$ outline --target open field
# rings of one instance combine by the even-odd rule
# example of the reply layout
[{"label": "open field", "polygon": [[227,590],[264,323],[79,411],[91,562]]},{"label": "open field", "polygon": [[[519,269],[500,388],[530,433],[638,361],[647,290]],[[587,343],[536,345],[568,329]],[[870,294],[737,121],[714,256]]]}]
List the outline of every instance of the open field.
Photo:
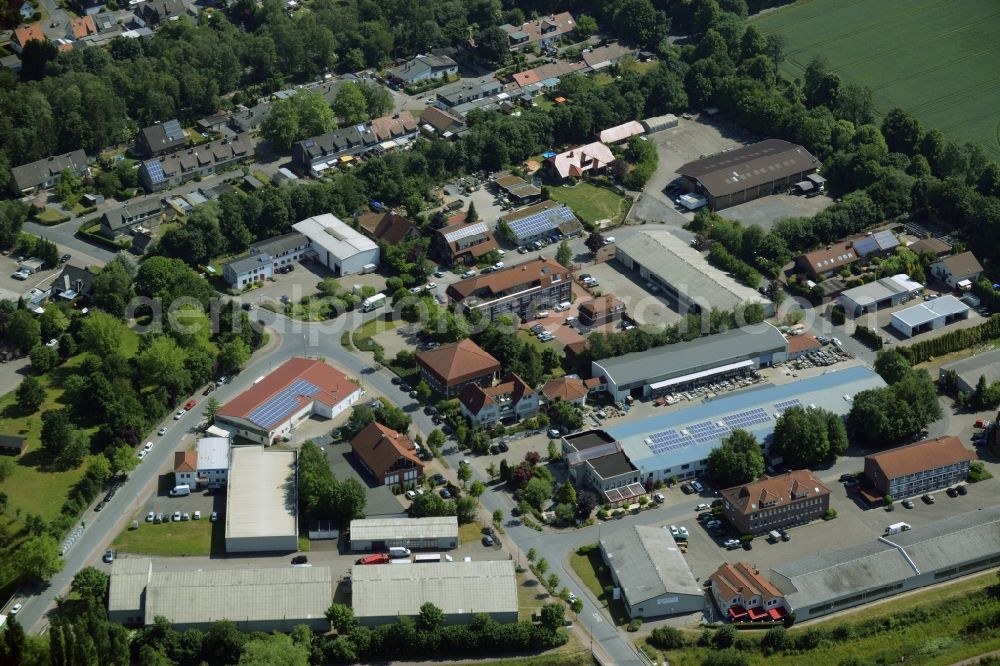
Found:
[{"label": "open field", "polygon": [[616,624],[623,625],[627,623],[629,619],[625,612],[623,602],[614,600],[611,596],[605,592],[605,588],[613,586],[613,580],[602,558],[599,547],[595,546],[583,553],[578,550],[570,555],[570,566],[583,584],[604,608],[608,608],[611,615]]},{"label": "open field", "polygon": [[844,83],[860,83],[872,88],[877,112],[884,113],[897,105],[916,116],[926,128],[938,128],[951,140],[978,143],[995,159],[1000,157],[1000,82],[994,74],[1000,67],[1000,43],[995,39],[1000,27],[1000,6],[992,0],[910,0],[902,3],[891,0],[806,0],[759,17],[753,22],[764,34],[781,33],[787,38],[786,60],[781,67],[786,75],[800,78],[813,55],[823,54]]},{"label": "open field", "polygon": [[225,551],[225,528],[222,520],[213,523],[206,519],[163,523],[158,525],[144,522],[142,515],[137,514],[132,518],[139,521],[139,529],[125,529],[113,541],[112,546],[115,550],[139,555],[180,557],[187,556],[208,556],[214,552],[221,553]]},{"label": "open field", "polygon": [[[864,656],[863,663],[903,663],[922,666],[944,666],[1000,648],[1000,629],[994,621],[1000,609],[1000,592],[995,571],[988,572],[950,584],[902,596],[790,630],[788,636],[793,642],[807,633],[819,638],[817,647],[810,649],[781,651],[765,656],[755,645],[765,632],[742,632],[740,636],[749,638],[755,647],[739,651],[749,657],[749,664],[775,666],[809,663],[828,664],[849,663],[850,658]],[[676,666],[694,666],[702,663],[710,648],[689,647],[684,649],[660,653]],[[689,641],[697,641],[697,633],[689,632]],[[656,654],[656,650],[643,646],[647,653]]]},{"label": "open field", "polygon": [[608,189],[596,186],[586,182],[581,182],[571,187],[550,187],[550,198],[570,206],[585,224],[592,225],[600,220],[609,219],[612,225],[619,223],[627,211],[628,203],[625,198]]}]

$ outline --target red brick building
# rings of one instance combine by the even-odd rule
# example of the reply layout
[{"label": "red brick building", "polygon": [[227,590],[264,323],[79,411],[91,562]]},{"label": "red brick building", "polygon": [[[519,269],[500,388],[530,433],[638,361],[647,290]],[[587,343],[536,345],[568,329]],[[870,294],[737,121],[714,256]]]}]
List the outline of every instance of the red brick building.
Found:
[{"label": "red brick building", "polygon": [[808,470],[797,470],[773,477],[765,475],[758,480],[750,483],[722,490],[723,504],[723,514],[740,534],[763,534],[779,528],[805,523],[820,517],[829,509],[830,490]]}]

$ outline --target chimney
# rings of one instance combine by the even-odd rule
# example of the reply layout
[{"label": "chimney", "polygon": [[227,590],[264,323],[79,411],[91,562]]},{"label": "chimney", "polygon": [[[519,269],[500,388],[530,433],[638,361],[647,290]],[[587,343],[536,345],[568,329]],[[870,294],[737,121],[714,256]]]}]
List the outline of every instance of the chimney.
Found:
[{"label": "chimney", "polygon": [[64,291],[68,291],[70,286],[70,280],[69,276],[64,274]]}]

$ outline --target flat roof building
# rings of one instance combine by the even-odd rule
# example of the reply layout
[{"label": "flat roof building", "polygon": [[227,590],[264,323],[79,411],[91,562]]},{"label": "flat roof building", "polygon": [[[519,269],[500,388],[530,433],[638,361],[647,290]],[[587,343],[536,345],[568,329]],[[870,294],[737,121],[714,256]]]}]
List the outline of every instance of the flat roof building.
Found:
[{"label": "flat roof building", "polygon": [[906,274],[899,274],[881,279],[846,290],[838,297],[848,317],[857,317],[866,313],[871,313],[883,309],[897,306],[912,299],[923,291],[924,285],[912,280]]},{"label": "flat roof building", "polygon": [[780,385],[768,385],[730,394],[708,401],[627,423],[570,435],[563,438],[563,449],[570,467],[570,477],[578,487],[591,487],[600,492],[640,484],[695,477],[706,469],[708,455],[734,429],[743,429],[754,435],[768,455],[776,420],[782,411],[792,406],[824,408],[842,417],[850,410],[854,394],[864,390],[883,387],[885,383],[879,375],[869,368],[859,365]]},{"label": "flat roof building", "polygon": [[891,314],[890,324],[906,339],[927,331],[939,329],[956,321],[968,318],[970,309],[968,305],[950,294],[932,300],[924,302]]},{"label": "flat roof building", "polygon": [[303,220],[292,225],[294,229],[309,238],[313,251],[321,263],[339,276],[351,275],[365,272],[370,265],[379,266],[380,252],[377,244],[333,215],[328,213]]},{"label": "flat roof building", "polygon": [[599,543],[603,559],[608,566],[615,585],[621,589],[626,611],[631,618],[649,618],[702,611],[705,605],[704,593],[669,531],[663,528],[638,525],[623,533],[601,538]]},{"label": "flat roof building", "polygon": [[718,210],[772,194],[781,193],[819,170],[821,162],[803,147],[780,139],[768,139],[751,145],[695,160],[679,167],[677,171],[683,178],[688,190],[705,196],[711,209]]},{"label": "flat roof building", "polygon": [[702,254],[666,230],[652,230],[638,233],[616,243],[616,259],[629,269],[637,271],[642,278],[656,283],[677,301],[682,311],[698,312],[708,312],[713,308],[731,312],[752,303],[761,304],[767,317],[773,314],[774,305],[757,291],[738,282],[707,262]]},{"label": "flat roof building", "polygon": [[285,437],[302,421],[314,414],[333,419],[361,397],[361,389],[342,373],[320,359],[293,357],[269,374],[260,378],[249,388],[221,407],[216,414],[215,423],[233,432],[235,436],[260,444],[269,445]]},{"label": "flat roof building", "polygon": [[940,378],[944,379],[949,372],[954,372],[956,380],[956,390],[970,392],[974,391],[981,377],[985,378],[988,387],[1000,380],[1000,348],[943,365],[940,369]]},{"label": "flat roof building", "polygon": [[298,550],[296,452],[292,451],[267,450],[257,446],[238,446],[231,449],[232,468],[227,489],[225,540],[227,553],[279,551],[293,552]]},{"label": "flat roof building", "polygon": [[417,617],[423,603],[432,603],[443,611],[446,624],[463,624],[471,622],[477,614],[485,614],[502,623],[518,621],[517,585],[513,560],[491,560],[433,563],[405,566],[355,566],[351,568],[352,586],[352,604],[355,618],[363,625],[371,626],[396,622],[401,617]]},{"label": "flat roof building", "polygon": [[975,453],[967,449],[958,437],[948,436],[905,445],[867,456],[864,460],[864,474],[879,496],[888,494],[897,499],[907,498],[941,489],[965,480],[968,476],[971,462],[976,459]]},{"label": "flat roof building", "polygon": [[218,569],[167,571],[154,570],[150,558],[117,558],[112,565],[109,595],[109,620],[131,625],[151,625],[158,616],[166,617],[177,631],[192,629],[204,631],[216,620],[231,620],[242,631],[291,631],[296,625],[305,624],[315,631],[327,631],[330,625],[324,616],[333,599],[333,583],[330,568],[325,566]]},{"label": "flat roof building", "polygon": [[681,391],[695,382],[715,380],[723,376],[758,368],[785,360],[788,343],[784,336],[772,325],[765,323],[744,329],[739,328],[691,340],[592,362],[591,376],[602,378],[606,383],[606,390],[618,401],[631,394],[645,396]]},{"label": "flat roof building", "polygon": [[453,549],[458,547],[458,523],[455,515],[423,518],[371,518],[352,520],[350,527],[350,543],[352,552],[384,551],[391,547],[402,547],[414,549]]}]

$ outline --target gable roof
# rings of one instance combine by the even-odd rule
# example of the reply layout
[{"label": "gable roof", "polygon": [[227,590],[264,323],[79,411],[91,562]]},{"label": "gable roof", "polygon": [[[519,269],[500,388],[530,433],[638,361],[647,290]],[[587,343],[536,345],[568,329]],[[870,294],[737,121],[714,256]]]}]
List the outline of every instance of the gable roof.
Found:
[{"label": "gable roof", "polygon": [[585,397],[589,391],[584,381],[578,378],[564,377],[549,380],[541,389],[541,393],[549,400],[556,400],[573,401]]},{"label": "gable roof", "polygon": [[910,250],[919,255],[925,252],[929,252],[938,255],[946,255],[951,252],[952,246],[941,238],[925,238],[914,242],[907,246]]},{"label": "gable roof", "polygon": [[106,211],[102,216],[102,223],[112,231],[116,231],[130,225],[134,222],[126,222],[126,218],[131,219],[137,217],[145,218],[163,210],[163,205],[160,199],[156,196],[139,199],[134,199],[126,202],[123,206]]},{"label": "gable roof", "polygon": [[163,150],[167,150],[185,145],[186,141],[186,136],[177,119],[172,119],[165,122],[155,124],[142,129],[141,132],[143,140],[151,152],[155,153]]},{"label": "gable roof", "polygon": [[807,497],[817,497],[829,494],[831,490],[826,486],[808,470],[794,470],[778,476],[763,476],[757,481],[721,490],[724,499],[735,506],[741,513],[752,513],[764,508],[772,509],[781,507]]},{"label": "gable roof", "polygon": [[12,179],[18,189],[22,190],[38,186],[48,181],[64,170],[70,169],[79,176],[87,169],[88,157],[82,149],[59,155],[51,156],[31,163],[19,165],[11,169]]},{"label": "gable roof", "polygon": [[938,262],[953,276],[964,276],[982,272],[983,268],[971,251],[967,251],[959,254],[949,256],[942,259]]},{"label": "gable roof", "polygon": [[606,294],[599,297],[585,301],[578,306],[578,310],[582,313],[586,313],[586,316],[591,319],[595,319],[606,315],[620,309],[624,312],[624,303],[612,294]]},{"label": "gable roof", "polygon": [[22,46],[26,45],[28,41],[35,40],[42,42],[48,41],[41,28],[40,23],[36,22],[28,25],[24,25],[16,27],[13,32],[12,39]]},{"label": "gable roof", "polygon": [[53,291],[67,298],[74,298],[78,296],[90,297],[96,275],[88,270],[69,264],[65,264],[61,272],[51,284]]},{"label": "gable roof", "polygon": [[500,362],[470,339],[465,339],[457,343],[418,353],[416,357],[418,364],[437,377],[441,383],[447,386],[501,371]]},{"label": "gable roof", "polygon": [[617,143],[633,137],[645,134],[645,128],[637,121],[633,120],[601,131],[598,136],[600,141],[606,143]]},{"label": "gable roof", "polygon": [[530,43],[557,36],[570,32],[575,28],[575,22],[573,16],[568,12],[557,13],[529,21],[517,26],[506,24],[499,26],[511,37],[516,35],[527,39],[519,43]]},{"label": "gable roof", "polygon": [[0,450],[17,454],[22,452],[26,446],[26,438],[22,436],[0,434]]},{"label": "gable roof", "polygon": [[393,211],[387,212],[366,212],[356,218],[357,222],[363,233],[373,239],[384,241],[389,244],[395,245],[406,239],[410,233],[416,231],[416,226],[407,218]]},{"label": "gable roof", "polygon": [[831,244],[825,248],[805,253],[800,256],[800,261],[805,263],[813,273],[819,273],[831,271],[854,262],[859,259],[858,253],[854,250],[849,241]]},{"label": "gable roof", "polygon": [[374,420],[354,436],[350,441],[352,449],[376,475],[382,476],[402,457],[422,467],[423,465],[418,456],[413,442],[406,434],[400,433]]},{"label": "gable roof", "polygon": [[677,169],[677,173],[697,181],[713,196],[725,196],[820,167],[820,161],[801,146],[779,139],[769,139],[751,145],[702,158],[685,164]]},{"label": "gable roof", "polygon": [[701,597],[705,592],[695,579],[684,556],[668,531],[659,527],[634,526],[630,529],[617,535],[600,538],[600,544],[620,586],[630,605],[671,593]]},{"label": "gable roof", "polygon": [[954,436],[945,436],[902,446],[867,456],[866,459],[874,462],[888,479],[896,478],[965,461],[976,460],[976,454],[966,449],[959,438]]},{"label": "gable roof", "polygon": [[70,19],[70,31],[74,39],[81,39],[98,32],[95,21],[92,16],[85,16],[83,17],[74,17]]},{"label": "gable roof", "polygon": [[248,421],[262,428],[268,429],[282,422],[294,413],[312,401],[318,401],[334,407],[359,389],[345,375],[321,360],[297,357],[293,357],[248,389],[234,398],[218,410],[218,415]]},{"label": "gable roof", "polygon": [[383,141],[404,136],[412,133],[416,131],[417,125],[415,120],[409,111],[403,110],[395,115],[376,118],[371,121],[371,128],[378,140]]},{"label": "gable roof", "polygon": [[422,112],[420,118],[421,123],[429,125],[438,133],[443,133],[456,129],[462,125],[462,121],[452,114],[435,106],[431,106]]},{"label": "gable roof", "polygon": [[803,352],[811,350],[820,349],[822,345],[813,334],[801,334],[803,335],[791,336],[788,339],[788,353],[790,354]]},{"label": "gable roof", "polygon": [[759,596],[765,601],[775,598],[783,598],[783,594],[752,564],[742,562],[730,563],[725,561],[710,577],[713,589],[719,598],[726,600],[736,597],[740,597],[744,599]]},{"label": "gable roof", "polygon": [[516,374],[512,373],[505,376],[501,382],[494,386],[484,388],[476,384],[467,384],[459,394],[459,400],[471,412],[478,415],[484,407],[496,404],[498,396],[510,395],[512,403],[516,404],[525,397],[534,395],[533,389],[529,386]]},{"label": "gable roof", "polygon": [[540,256],[532,260],[483,275],[476,276],[454,283],[448,287],[447,292],[454,300],[461,301],[472,296],[488,300],[500,297],[513,288],[530,283],[532,288],[547,287],[557,281],[570,279],[570,271],[547,256]]},{"label": "gable roof", "polygon": [[558,154],[554,157],[548,159],[549,163],[553,165],[560,177],[578,177],[589,170],[602,168],[615,159],[610,149],[604,144],[598,141],[571,149]]},{"label": "gable roof", "polygon": [[198,455],[197,451],[176,451],[174,454],[174,472],[197,472]]}]

